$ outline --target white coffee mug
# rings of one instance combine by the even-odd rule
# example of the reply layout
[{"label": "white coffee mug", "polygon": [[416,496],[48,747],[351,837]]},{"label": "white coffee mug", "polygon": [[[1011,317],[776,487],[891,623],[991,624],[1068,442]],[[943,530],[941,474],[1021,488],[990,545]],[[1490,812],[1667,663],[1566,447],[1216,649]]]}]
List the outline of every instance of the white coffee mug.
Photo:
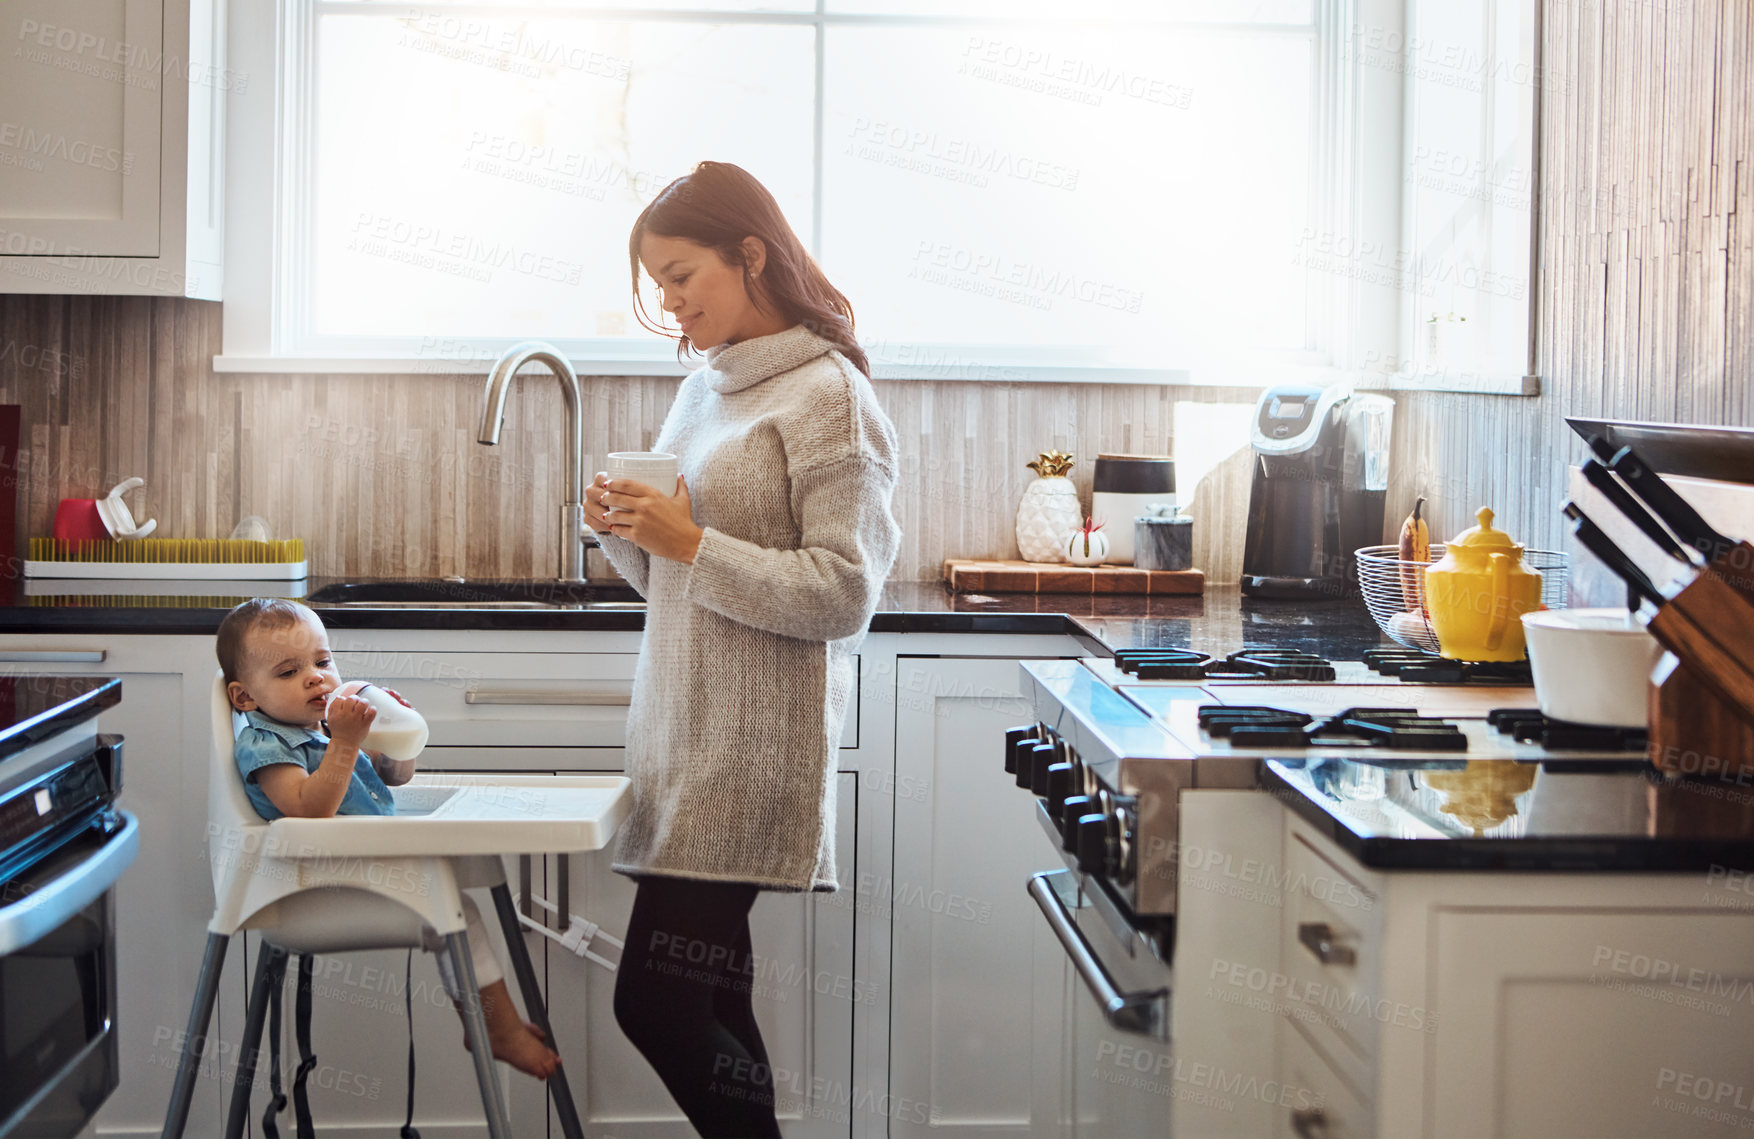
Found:
[{"label": "white coffee mug", "polygon": [[[665,451],[610,451],[609,460],[603,467],[603,472],[612,479],[630,479],[636,483],[645,483],[666,498],[675,498],[675,481],[679,472],[675,456]],[[611,513],[617,507],[609,507]]]},{"label": "white coffee mug", "polygon": [[607,456],[605,471],[611,480],[625,479],[646,484],[667,497],[674,497],[679,468],[677,456],[669,452],[613,452]]}]

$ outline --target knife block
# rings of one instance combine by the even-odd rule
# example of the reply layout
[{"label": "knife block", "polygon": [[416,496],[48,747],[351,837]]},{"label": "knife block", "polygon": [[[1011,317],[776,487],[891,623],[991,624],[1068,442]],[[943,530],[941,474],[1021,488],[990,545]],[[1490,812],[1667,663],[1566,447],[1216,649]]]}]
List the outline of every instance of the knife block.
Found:
[{"label": "knife block", "polygon": [[1673,773],[1735,779],[1754,773],[1754,545],[1741,541],[1723,552],[1695,580],[1661,607],[1648,624],[1651,632],[1668,651],[1653,672],[1649,709],[1650,760],[1660,769]]},{"label": "knife block", "polygon": [[1754,723],[1733,703],[1723,699],[1671,651],[1664,654],[1653,672],[1649,698],[1648,757],[1663,772],[1723,780],[1737,780],[1754,775]]}]

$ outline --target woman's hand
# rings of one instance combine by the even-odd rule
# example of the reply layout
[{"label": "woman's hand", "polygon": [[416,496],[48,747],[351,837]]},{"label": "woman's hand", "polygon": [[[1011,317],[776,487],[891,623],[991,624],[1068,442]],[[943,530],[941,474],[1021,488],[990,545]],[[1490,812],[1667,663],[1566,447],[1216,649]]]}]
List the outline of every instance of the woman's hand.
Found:
[{"label": "woman's hand", "polygon": [[[667,497],[646,484],[628,479],[610,480],[600,473],[596,485],[603,488],[597,499],[600,508],[609,508],[606,518],[610,531],[652,554],[689,564],[693,562],[704,531],[692,522],[690,497],[684,479],[678,476],[675,497]],[[587,518],[591,510],[587,502]]]},{"label": "woman's hand", "polygon": [[585,493],[585,501],[584,505],[587,523],[596,533],[612,533],[602,500],[603,495],[609,480],[606,472],[598,472],[595,476],[594,481]]}]

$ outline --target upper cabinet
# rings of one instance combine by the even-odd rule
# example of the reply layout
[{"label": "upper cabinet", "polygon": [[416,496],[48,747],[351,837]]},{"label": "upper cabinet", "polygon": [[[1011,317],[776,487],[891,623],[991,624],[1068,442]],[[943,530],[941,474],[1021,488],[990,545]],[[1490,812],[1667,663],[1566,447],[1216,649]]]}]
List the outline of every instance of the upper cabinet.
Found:
[{"label": "upper cabinet", "polygon": [[176,295],[216,300],[221,296],[224,101],[251,78],[225,69],[224,0],[12,0],[0,25],[5,60],[0,77],[0,292]]}]

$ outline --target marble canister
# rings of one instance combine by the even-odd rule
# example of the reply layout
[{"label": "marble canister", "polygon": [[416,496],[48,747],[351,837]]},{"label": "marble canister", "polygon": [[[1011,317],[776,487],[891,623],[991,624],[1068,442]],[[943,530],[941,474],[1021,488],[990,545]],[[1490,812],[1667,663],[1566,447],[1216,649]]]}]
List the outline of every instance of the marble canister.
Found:
[{"label": "marble canister", "polygon": [[1187,515],[1178,514],[1161,516],[1150,515],[1137,517],[1134,524],[1134,564],[1139,570],[1186,570],[1192,568],[1192,541],[1193,519]]}]

